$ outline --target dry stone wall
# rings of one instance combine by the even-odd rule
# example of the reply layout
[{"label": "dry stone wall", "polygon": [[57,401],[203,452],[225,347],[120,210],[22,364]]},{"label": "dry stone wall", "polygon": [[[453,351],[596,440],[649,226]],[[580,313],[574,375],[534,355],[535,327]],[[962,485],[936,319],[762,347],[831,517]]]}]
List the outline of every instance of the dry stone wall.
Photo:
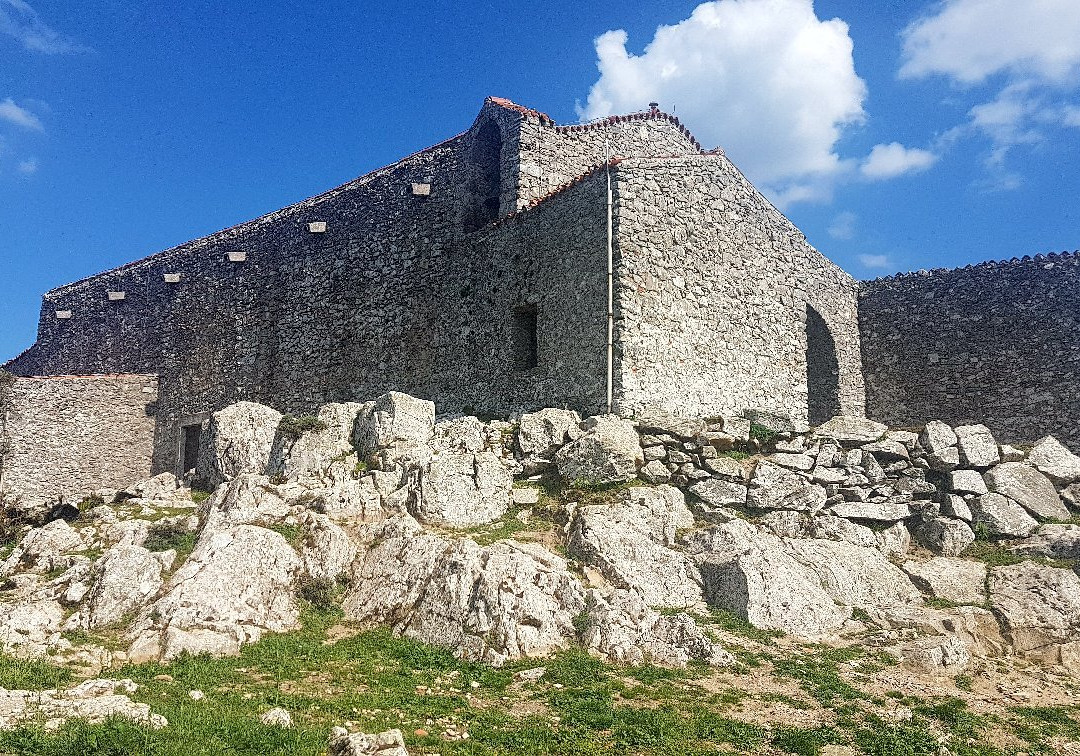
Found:
[{"label": "dry stone wall", "polygon": [[936,417],[954,424],[984,422],[1005,442],[1030,443],[1049,433],[1075,446],[1080,442],[1080,300],[1080,257],[1072,253],[974,265],[963,269],[913,273],[863,283],[860,298],[860,323],[870,416],[893,425],[915,424]]},{"label": "dry stone wall", "polygon": [[158,381],[154,376],[138,375],[20,378],[0,384],[0,501],[30,510],[63,501],[75,504],[94,489],[123,487],[148,476],[153,450]]},{"label": "dry stone wall", "polygon": [[821,422],[836,414],[862,414],[864,402],[857,321],[857,283],[807,243],[804,236],[754,188],[723,154],[656,159],[628,159],[619,163],[616,170],[617,312],[618,375],[616,380],[620,412],[638,414],[658,409],[685,415],[736,415],[749,410],[763,410],[786,415],[802,422]]}]

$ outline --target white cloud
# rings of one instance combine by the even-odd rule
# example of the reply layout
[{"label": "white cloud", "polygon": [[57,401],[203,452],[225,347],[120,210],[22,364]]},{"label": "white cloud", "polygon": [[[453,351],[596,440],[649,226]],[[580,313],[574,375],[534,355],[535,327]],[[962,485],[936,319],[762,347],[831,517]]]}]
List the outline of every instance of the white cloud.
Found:
[{"label": "white cloud", "polygon": [[932,74],[942,74],[964,84],[978,83],[997,73],[1055,81],[1067,81],[1075,77],[1080,67],[1080,4],[1075,0],[946,0],[935,12],[916,21],[903,32],[904,62],[900,70],[901,77],[920,77]]},{"label": "white cloud", "polygon": [[899,76],[911,78],[941,75],[960,87],[992,84],[998,92],[993,98],[970,108],[967,123],[955,130],[954,136],[982,135],[990,141],[990,150],[985,162],[989,169],[1001,173],[989,182],[996,188],[1016,187],[1020,182],[1016,175],[1001,171],[1009,152],[1017,146],[1034,144],[1047,140],[1047,130],[1080,123],[1069,95],[1080,86],[1080,4],[1075,0],[944,0],[932,13],[912,23],[903,33],[903,61]]},{"label": "white cloud", "polygon": [[848,211],[844,211],[835,216],[833,220],[827,229],[827,233],[834,239],[847,240],[854,238],[855,232],[855,225],[857,218],[855,213]]},{"label": "white cloud", "polygon": [[752,180],[767,188],[780,203],[828,197],[830,182],[849,168],[834,149],[845,127],[863,121],[866,86],[855,72],[848,26],[839,19],[823,21],[816,17],[811,0],[717,0],[697,6],[690,17],[672,26],[660,26],[640,56],[628,52],[626,31],[608,31],[595,40],[600,75],[579,115],[588,118],[641,110],[652,100],[675,112],[708,147],[719,143]]},{"label": "white cloud", "polygon": [[860,264],[865,268],[871,270],[881,270],[894,268],[894,264],[888,256],[883,254],[860,254],[857,258]]},{"label": "white cloud", "polygon": [[42,21],[35,10],[24,0],[0,0],[0,34],[5,34],[18,40],[27,50],[49,54],[60,54],[86,51],[87,48],[57,32]]},{"label": "white cloud", "polygon": [[17,168],[18,172],[26,176],[32,175],[36,173],[39,167],[36,159],[30,158],[31,159],[24,160],[17,164]]},{"label": "white cloud", "polygon": [[873,147],[870,154],[861,164],[860,171],[863,177],[872,180],[881,180],[894,178],[902,175],[924,171],[937,162],[939,156],[927,150],[916,148],[907,148],[897,142],[886,144],[879,144]]},{"label": "white cloud", "polygon": [[10,97],[0,102],[0,120],[6,121],[12,124],[26,129],[39,131],[43,131],[43,126],[39,118],[32,112],[16,104]]}]

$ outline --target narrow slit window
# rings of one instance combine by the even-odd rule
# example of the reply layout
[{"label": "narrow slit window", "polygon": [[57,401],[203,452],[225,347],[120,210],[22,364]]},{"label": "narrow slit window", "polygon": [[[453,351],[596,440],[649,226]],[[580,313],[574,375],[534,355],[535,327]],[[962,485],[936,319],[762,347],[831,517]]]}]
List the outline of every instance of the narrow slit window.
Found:
[{"label": "narrow slit window", "polygon": [[528,306],[515,309],[513,316],[513,356],[515,370],[528,370],[538,366],[538,327],[537,310],[535,306]]}]

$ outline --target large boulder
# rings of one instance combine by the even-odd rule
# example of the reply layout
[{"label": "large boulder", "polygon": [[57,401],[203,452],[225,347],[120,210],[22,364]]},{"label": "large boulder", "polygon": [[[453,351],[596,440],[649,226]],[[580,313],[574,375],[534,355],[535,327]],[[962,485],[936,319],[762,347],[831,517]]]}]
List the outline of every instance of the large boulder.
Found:
[{"label": "large boulder", "polygon": [[1046,566],[1031,562],[1024,562],[1016,565],[992,568],[988,582],[991,607],[1000,620],[1004,634],[1017,652],[1053,663],[1061,663],[1075,670],[1080,668],[1080,578],[1073,570]]},{"label": "large boulder", "polygon": [[862,417],[850,416],[836,416],[814,430],[812,435],[816,438],[832,439],[846,445],[859,445],[877,441],[882,438],[888,429],[886,425]]},{"label": "large boulder", "polygon": [[820,539],[845,541],[861,547],[878,548],[878,538],[876,533],[868,527],[850,521],[844,518],[828,515],[813,516],[803,512],[777,510],[769,513],[761,519],[761,524],[774,534],[783,538]]},{"label": "large boulder", "polygon": [[838,603],[861,608],[884,608],[921,602],[921,596],[905,573],[893,564],[877,549],[857,546],[843,541],[812,539],[792,539],[784,542],[784,549],[793,559],[814,572],[826,592]]},{"label": "large boulder", "polygon": [[816,513],[825,505],[827,497],[825,489],[821,486],[810,482],[797,473],[763,459],[757,465],[751,478],[747,501],[749,506],[761,509],[783,509]]},{"label": "large boulder", "polygon": [[955,430],[957,438],[961,464],[973,468],[986,468],[998,463],[999,459],[999,449],[991,431],[983,424],[958,426]]},{"label": "large boulder", "polygon": [[1045,519],[1068,520],[1071,515],[1062,502],[1052,482],[1035,468],[1023,463],[1011,462],[998,465],[985,472],[985,480],[988,488],[1015,501],[1036,516]]},{"label": "large boulder", "polygon": [[579,506],[569,527],[568,550],[571,555],[596,568],[614,587],[637,590],[649,606],[688,607],[701,604],[701,577],[686,555],[672,548],[677,529],[692,526],[693,519],[679,490],[669,486],[648,487],[641,486],[628,489],[612,504]]},{"label": "large boulder", "polygon": [[87,546],[79,532],[63,520],[55,520],[38,528],[34,528],[26,533],[16,547],[0,567],[0,577],[10,575],[18,571],[43,573],[66,569],[72,564],[71,553],[85,549]]},{"label": "large boulder", "polygon": [[212,414],[202,434],[195,477],[204,485],[212,489],[242,473],[264,473],[268,462],[282,414],[272,408],[252,402],[238,402]]},{"label": "large boulder", "polygon": [[933,517],[917,526],[916,536],[923,545],[935,553],[948,557],[960,556],[975,540],[975,536],[970,526],[964,521],[945,517]]},{"label": "large boulder", "polygon": [[418,520],[427,524],[456,528],[464,528],[489,523],[502,517],[509,508],[513,481],[511,472],[494,452],[436,452],[431,454],[418,471],[415,489],[409,505],[410,511]]},{"label": "large boulder", "polygon": [[1028,454],[1027,461],[1039,471],[1061,485],[1065,486],[1080,480],[1080,457],[1073,453],[1056,439],[1052,436],[1047,436],[1036,443]]},{"label": "large boulder", "polygon": [[400,730],[394,729],[374,734],[358,733],[350,733],[345,727],[334,727],[331,732],[328,744],[328,756],[409,756],[408,752],[404,745],[403,737]]},{"label": "large boulder", "polygon": [[571,435],[576,436],[580,434],[579,426],[581,419],[577,412],[571,410],[546,408],[534,413],[525,413],[520,418],[516,442],[526,472],[530,474],[541,472],[551,465],[555,454],[567,441],[572,440]]},{"label": "large boulder", "polygon": [[347,617],[367,623],[388,623],[399,634],[450,647],[458,657],[495,664],[522,657],[541,656],[572,642],[575,633],[574,619],[586,609],[585,592],[563,558],[535,544],[502,541],[483,548],[470,539],[451,540],[424,532],[413,519],[402,515],[383,524],[353,572],[350,589],[342,604]]},{"label": "large boulder", "polygon": [[289,477],[320,477],[333,461],[342,459],[355,453],[353,442],[357,417],[363,411],[372,405],[360,403],[332,403],[320,406],[315,416],[319,426],[301,433],[290,427],[281,427],[276,435],[267,470],[268,474]]},{"label": "large boulder", "polygon": [[170,579],[163,595],[140,614],[133,627],[129,658],[134,662],[154,659],[171,660],[185,651],[194,654],[237,655],[242,644],[255,642],[266,632],[283,632],[298,627],[299,609],[295,596],[295,584],[301,568],[300,559],[281,534],[248,524],[218,531],[205,531],[192,554]]},{"label": "large boulder", "polygon": [[1011,549],[1017,553],[1032,556],[1041,556],[1049,559],[1064,560],[1080,559],[1080,525],[1062,524],[1044,524],[1031,536],[1012,545]]},{"label": "large boulder", "polygon": [[205,513],[205,530],[216,530],[242,524],[272,525],[281,523],[291,512],[290,505],[280,486],[272,484],[267,476],[248,473],[244,473],[235,477],[225,485],[219,486],[203,504],[202,509]]},{"label": "large boulder", "polygon": [[1025,509],[1015,502],[999,493],[989,493],[969,501],[975,526],[984,526],[991,536],[1026,537],[1036,530],[1039,524]]},{"label": "large boulder", "polygon": [[958,604],[982,604],[986,601],[985,585],[987,570],[985,563],[976,561],[944,557],[935,557],[926,561],[908,561],[903,563],[903,569],[919,587],[926,591],[934,598]]},{"label": "large boulder", "polygon": [[435,406],[433,402],[416,398],[400,392],[388,392],[363,408],[356,420],[354,442],[362,458],[376,451],[393,447],[411,447],[425,444],[433,437],[435,419]]},{"label": "large boulder", "polygon": [[96,629],[116,623],[140,609],[154,598],[163,584],[163,561],[141,546],[117,546],[107,551],[93,567],[89,589],[84,599],[84,609],[77,615],[77,625],[85,629]]},{"label": "large boulder", "polygon": [[559,473],[563,480],[571,483],[602,484],[630,481],[637,477],[638,468],[645,462],[637,431],[631,422],[611,415],[589,417],[582,425],[584,432],[580,437],[560,449],[555,458]]},{"label": "large boulder", "polygon": [[684,667],[691,661],[702,661],[713,664],[727,664],[733,661],[732,657],[717,646],[691,616],[684,613],[660,613],[649,607],[637,592],[617,589],[603,591],[592,589],[588,594],[589,621],[581,640],[585,647],[617,663],[634,665],[646,663],[662,664],[667,666]]}]

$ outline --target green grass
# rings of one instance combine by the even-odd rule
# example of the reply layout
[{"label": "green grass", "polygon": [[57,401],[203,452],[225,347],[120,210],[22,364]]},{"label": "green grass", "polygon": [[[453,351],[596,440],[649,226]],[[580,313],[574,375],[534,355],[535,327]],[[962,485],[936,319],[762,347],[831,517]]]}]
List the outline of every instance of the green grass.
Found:
[{"label": "green grass", "polygon": [[192,488],[190,492],[190,496],[193,503],[199,504],[211,497],[213,492],[194,488]]},{"label": "green grass", "polygon": [[6,655],[0,655],[0,688],[11,690],[36,690],[55,689],[71,682],[73,678],[71,671],[43,660],[14,658]]},{"label": "green grass", "polygon": [[159,552],[175,549],[177,556],[177,563],[181,562],[191,553],[197,541],[197,533],[189,531],[176,523],[168,522],[160,522],[150,526],[144,547],[150,551]]},{"label": "green grass", "polygon": [[836,728],[826,726],[813,728],[805,728],[785,725],[774,729],[771,740],[771,745],[785,752],[802,756],[819,756],[826,745],[844,743],[844,738]]},{"label": "green grass", "polygon": [[711,607],[709,615],[699,615],[695,618],[703,624],[714,625],[728,632],[761,644],[773,644],[775,639],[783,636],[782,631],[761,629],[756,627],[749,622],[730,611]]},{"label": "green grass", "polygon": [[865,697],[864,693],[853,686],[841,677],[838,667],[839,663],[850,661],[864,655],[861,650],[854,648],[821,648],[817,653],[805,654],[797,654],[784,658],[773,660],[774,671],[778,676],[791,678],[798,682],[805,692],[826,707],[835,706],[838,702],[858,700]]}]

